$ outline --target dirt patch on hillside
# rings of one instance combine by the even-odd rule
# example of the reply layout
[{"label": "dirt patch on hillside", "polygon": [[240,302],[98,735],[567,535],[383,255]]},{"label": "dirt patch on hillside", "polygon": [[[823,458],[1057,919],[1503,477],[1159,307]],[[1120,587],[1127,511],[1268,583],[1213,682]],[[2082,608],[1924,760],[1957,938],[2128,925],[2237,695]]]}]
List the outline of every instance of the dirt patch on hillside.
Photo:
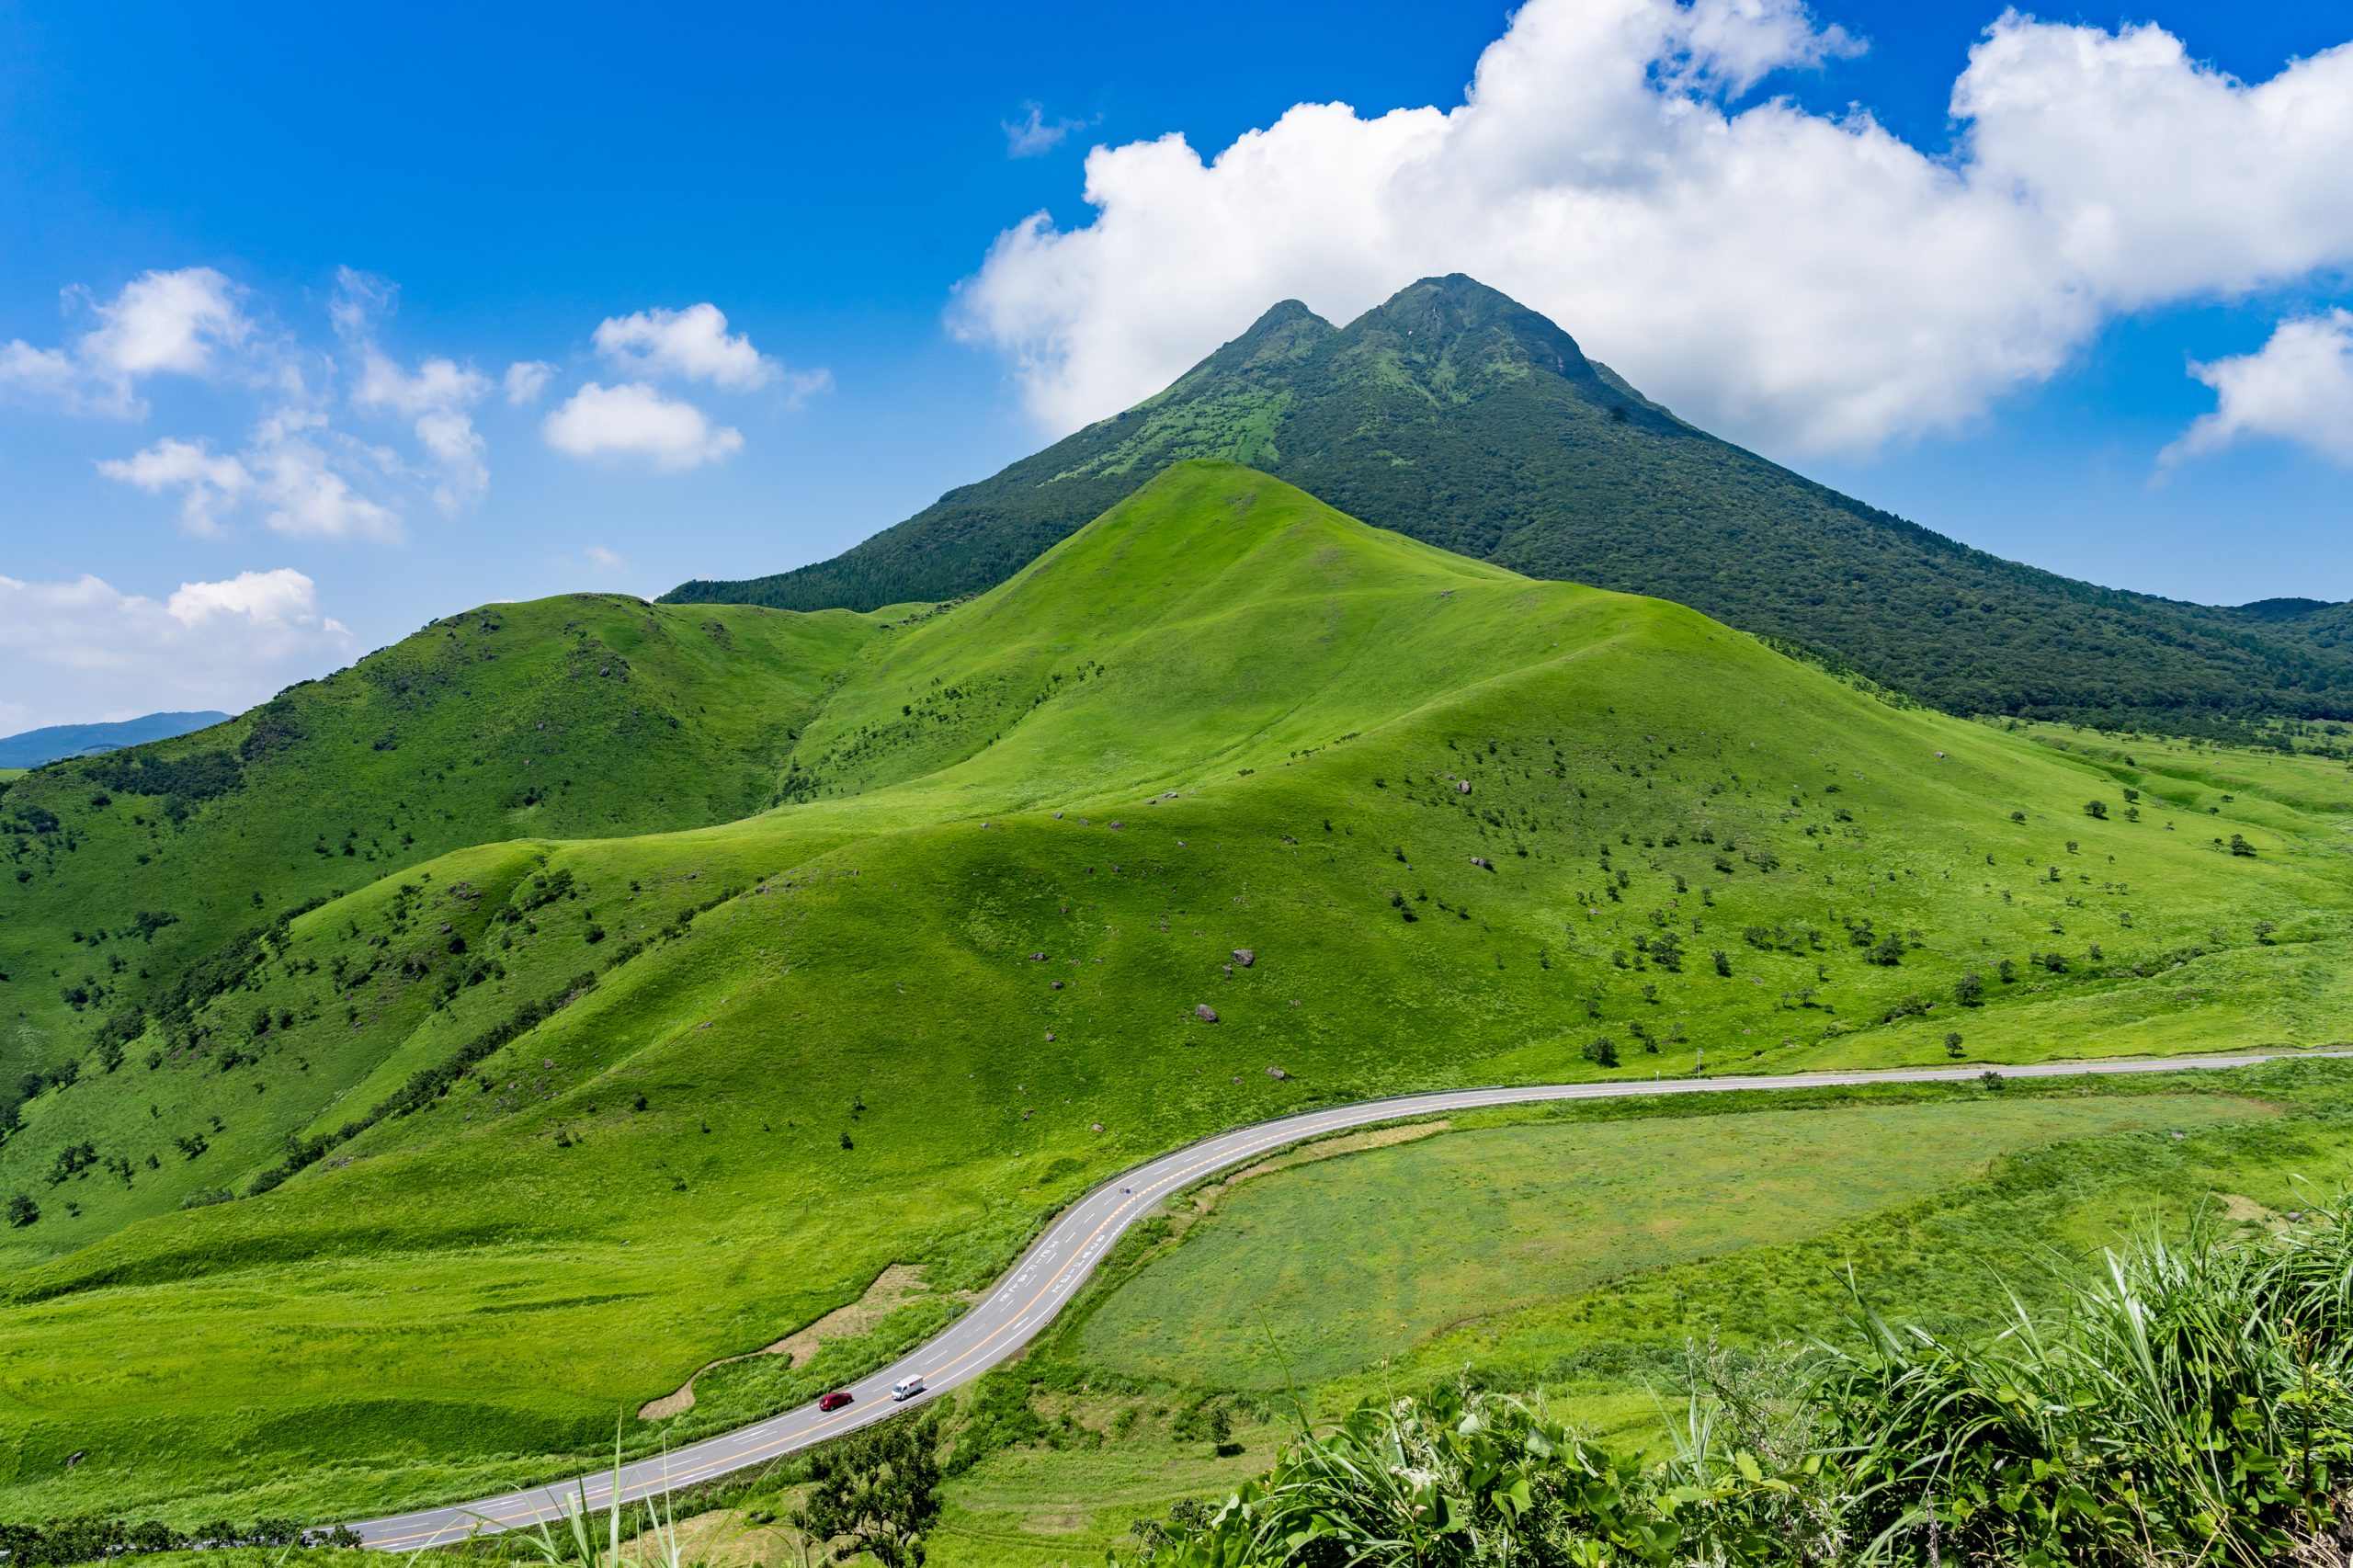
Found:
[{"label": "dirt patch on hillside", "polygon": [[[673,1530],[679,1562],[703,1564],[707,1568],[761,1568],[766,1564],[795,1562],[799,1533],[780,1520],[756,1526],[742,1509],[728,1508],[712,1510],[676,1521]],[[642,1536],[637,1543],[642,1548],[654,1545]],[[658,1562],[661,1554],[649,1552]]]},{"label": "dirt patch on hillside", "polygon": [[794,1333],[755,1352],[722,1358],[703,1366],[675,1392],[646,1403],[637,1414],[642,1420],[661,1420],[681,1414],[694,1406],[694,1381],[713,1368],[761,1355],[785,1356],[792,1366],[802,1365],[824,1341],[865,1334],[900,1306],[930,1293],[924,1282],[922,1267],[895,1265],[885,1267],[857,1301],[837,1308]]},{"label": "dirt patch on hillside", "polygon": [[2217,1192],[2213,1196],[2224,1217],[2234,1221],[2275,1224],[2283,1222],[2282,1218],[2277,1211],[2244,1195]]}]

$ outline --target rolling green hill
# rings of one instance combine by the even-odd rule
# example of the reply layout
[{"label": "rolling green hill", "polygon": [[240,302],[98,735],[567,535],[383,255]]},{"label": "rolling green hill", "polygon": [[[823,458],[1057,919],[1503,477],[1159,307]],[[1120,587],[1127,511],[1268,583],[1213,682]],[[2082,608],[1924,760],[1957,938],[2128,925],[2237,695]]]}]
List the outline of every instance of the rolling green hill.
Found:
[{"label": "rolling green hill", "polygon": [[1566,332],[1461,275],[1418,282],[1343,328],[1288,301],[1158,395],[967,487],[834,560],[745,583],[688,582],[666,596],[673,602],[745,602],[802,609],[954,598],[986,589],[1176,460],[1224,457],[1268,471],[1374,524],[1526,574],[1671,598],[1743,628],[1816,648],[1950,712],[2029,715],[2205,733],[2234,733],[2247,715],[2353,718],[2353,650],[2344,608],[2286,600],[2293,613],[2211,608],[2102,588],[1977,551],[1818,484],[1688,425],[1581,352]]},{"label": "rolling green hill", "polygon": [[70,1062],[102,1017],[132,1030],[135,1009],[164,1003],[176,976],[286,913],[462,846],[536,835],[573,838],[665,830],[734,819],[769,804],[776,767],[828,678],[879,626],[868,617],[658,608],[614,596],[578,596],[449,616],[328,679],[299,685],[234,721],[179,738],[51,766],[0,786],[0,1028],[9,1075],[0,1086],[0,1125],[22,1092],[21,1074]]},{"label": "rolling green hill", "polygon": [[[888,1264],[923,1265],[934,1291],[803,1367],[758,1357],[703,1376],[690,1411],[624,1426],[635,1451],[780,1406],[935,1326],[1059,1204],[1112,1170],[1206,1131],[1320,1101],[1452,1084],[1731,1069],[2093,1055],[2341,1040],[2353,980],[2347,776],[2317,759],[2075,749],[1885,701],[1677,605],[1529,578],[1370,527],[1247,468],[1186,461],[970,604],[899,619],[721,612],[604,603],[595,653],[575,653],[578,604],[498,610],[506,631],[544,615],[543,636],[499,660],[597,710],[604,753],[542,758],[534,718],[468,784],[473,844],[398,838],[335,807],[383,793],[364,770],[428,749],[396,799],[473,777],[464,701],[439,706],[445,738],[370,744],[384,710],[356,687],[348,732],[315,720],[281,742],[292,830],[224,794],[188,802],[189,828],[218,833],[218,899],[252,905],[238,834],[271,834],[261,929],[200,952],[109,934],[168,994],[84,1008],[76,1076],[42,1082],[0,1151],[0,1512],[151,1506],[176,1517],[357,1514],[593,1464],[618,1415],[858,1297]],[[167,752],[120,778],[38,777],[60,826],[30,834],[6,928],[27,952],[88,909],[133,909]],[[686,783],[687,705],[733,746]]]}]

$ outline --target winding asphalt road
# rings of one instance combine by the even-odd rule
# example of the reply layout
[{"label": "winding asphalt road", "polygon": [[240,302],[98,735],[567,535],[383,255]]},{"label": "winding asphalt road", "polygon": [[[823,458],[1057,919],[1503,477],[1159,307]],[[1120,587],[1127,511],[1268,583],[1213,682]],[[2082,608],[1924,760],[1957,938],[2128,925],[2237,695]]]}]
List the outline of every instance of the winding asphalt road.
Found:
[{"label": "winding asphalt road", "polygon": [[[1160,1156],[1094,1189],[1058,1218],[987,1297],[931,1342],[848,1387],[855,1403],[828,1415],[808,1405],[620,1469],[620,1497],[624,1504],[767,1461],[933,1401],[1016,1355],[1074,1298],[1116,1238],[1170,1195],[1220,1170],[1244,1165],[1285,1145],[1381,1122],[1485,1108],[1543,1102],[1973,1079],[1985,1068],[1971,1066],[1477,1088],[1418,1094],[1313,1110],[1222,1133]],[[615,1475],[610,1469],[577,1480],[352,1525],[371,1549],[409,1551],[562,1517],[583,1505],[593,1514],[609,1502]],[[2000,1067],[2007,1078],[2044,1078],[2236,1068],[2284,1058],[2353,1056],[2353,1051],[2279,1051],[2157,1059],[2054,1062]],[[912,1373],[926,1379],[925,1392],[904,1403],[891,1400],[892,1385]]]}]

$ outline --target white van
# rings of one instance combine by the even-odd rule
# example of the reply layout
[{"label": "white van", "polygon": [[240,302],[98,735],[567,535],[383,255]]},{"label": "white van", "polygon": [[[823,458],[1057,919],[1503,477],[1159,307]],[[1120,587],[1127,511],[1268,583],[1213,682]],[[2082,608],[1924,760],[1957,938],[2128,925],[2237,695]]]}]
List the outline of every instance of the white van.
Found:
[{"label": "white van", "polygon": [[892,1398],[896,1401],[904,1401],[925,1390],[925,1381],[922,1375],[916,1374],[902,1378],[892,1387]]}]

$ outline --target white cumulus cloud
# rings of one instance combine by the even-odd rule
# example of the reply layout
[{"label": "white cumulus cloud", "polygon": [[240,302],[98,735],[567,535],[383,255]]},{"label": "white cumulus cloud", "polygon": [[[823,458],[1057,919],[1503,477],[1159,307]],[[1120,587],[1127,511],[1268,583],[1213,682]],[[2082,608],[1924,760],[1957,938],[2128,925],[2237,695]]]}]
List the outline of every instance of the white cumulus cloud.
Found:
[{"label": "white cumulus cloud", "polygon": [[2255,289],[2352,263],[2353,44],[2321,52],[2251,85],[2199,63],[2163,28],[2068,27],[2007,11],[1984,33],[1951,95],[1962,138],[1951,153],[1915,148],[1859,109],[1831,117],[1743,96],[1775,71],[1810,68],[1857,45],[1788,0],[1531,0],[1483,55],[1461,103],[1365,117],[1346,104],[1302,104],[1206,160],[1179,135],[1092,150],[1085,165],[1091,222],[1064,230],[1040,212],[1001,235],[950,311],[955,331],[1008,355],[1037,417],[1058,431],[1108,415],[1151,393],[1286,296],[1344,322],[1419,276],[1467,271],[1552,317],[1647,392],[1706,424],[1770,446],[1849,451],[1969,423],[2011,389],[2052,375],[2116,311]]},{"label": "white cumulus cloud", "polygon": [[186,582],[163,599],[123,592],[93,574],[68,582],[33,582],[0,575],[0,654],[46,673],[38,683],[20,683],[11,722],[40,724],[163,710],[244,709],[295,678],[317,675],[351,654],[356,641],[348,629],[324,612],[313,579],[288,567],[210,582]]},{"label": "white cumulus cloud", "polygon": [[222,531],[222,516],[251,493],[254,477],[237,457],[213,452],[209,442],[166,437],[126,460],[105,460],[97,464],[101,474],[153,494],[174,490],[180,492],[182,518],[189,532],[210,537]]},{"label": "white cumulus cloud", "polygon": [[712,303],[701,302],[681,311],[653,309],[602,321],[593,337],[598,352],[621,369],[635,374],[667,374],[740,391],[765,386],[777,378],[780,368],[755,349],[746,334],[729,334],[726,316]]},{"label": "white cumulus cloud", "polygon": [[101,475],[151,494],[179,493],[183,523],[194,534],[218,534],[229,514],[251,504],[269,528],[297,537],[396,539],[401,531],[399,517],[356,488],[349,472],[396,466],[391,456],[331,430],[323,415],[282,410],[260,422],[250,443],[236,454],[216,453],[207,442],[165,437],[127,459],[102,460],[97,465]]},{"label": "white cumulus cloud", "polygon": [[742,434],[733,426],[716,426],[699,408],[681,400],[669,399],[644,382],[628,382],[609,387],[590,381],[545,418],[542,429],[550,446],[576,457],[613,456],[645,459],[660,470],[679,470],[722,459],[743,447]]},{"label": "white cumulus cloud", "polygon": [[210,378],[256,337],[256,325],[241,305],[241,292],[224,275],[209,267],[143,272],[103,302],[79,288],[66,290],[67,301],[84,303],[97,322],[67,347],[42,349],[19,339],[0,346],[0,388],[74,412],[131,417],[146,412],[136,390],[139,381],[161,373]]},{"label": "white cumulus cloud", "polygon": [[2191,373],[2217,392],[2218,407],[2197,420],[2160,455],[2166,467],[2186,458],[2216,451],[2247,438],[2268,437],[2292,442],[2338,464],[2353,465],[2353,311],[2337,308],[2321,314],[2280,323],[2259,351],[2191,366]]}]

